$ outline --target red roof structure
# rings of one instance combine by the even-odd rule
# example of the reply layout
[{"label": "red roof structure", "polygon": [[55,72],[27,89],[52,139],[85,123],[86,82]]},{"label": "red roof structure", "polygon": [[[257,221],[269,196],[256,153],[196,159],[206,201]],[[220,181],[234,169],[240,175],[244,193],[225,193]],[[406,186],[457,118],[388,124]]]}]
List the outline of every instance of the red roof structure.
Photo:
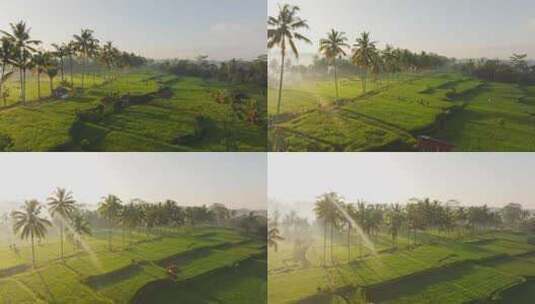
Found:
[{"label": "red roof structure", "polygon": [[431,136],[418,136],[418,140],[417,145],[419,151],[422,152],[451,152],[456,146],[450,143],[430,137]]}]

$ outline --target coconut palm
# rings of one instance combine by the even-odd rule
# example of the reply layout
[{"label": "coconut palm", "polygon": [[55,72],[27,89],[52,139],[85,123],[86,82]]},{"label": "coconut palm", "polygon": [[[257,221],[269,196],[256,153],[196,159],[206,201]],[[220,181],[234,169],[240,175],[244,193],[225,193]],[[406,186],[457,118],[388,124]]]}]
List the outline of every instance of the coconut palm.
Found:
[{"label": "coconut palm", "polygon": [[114,65],[115,65],[119,55],[119,53],[118,49],[114,47],[112,42],[108,40],[102,47],[100,54],[100,58],[101,62],[105,65],[108,71],[109,77],[109,79],[111,79],[112,71]]},{"label": "coconut palm", "polygon": [[357,215],[357,211],[354,205],[352,204],[347,204],[343,206],[346,214],[349,218],[345,219],[346,220],[347,232],[347,239],[348,259],[348,263],[351,259],[351,231],[353,228],[353,222]]},{"label": "coconut palm", "polygon": [[48,63],[50,60],[49,58],[50,54],[46,52],[40,51],[37,52],[37,53],[33,55],[32,59],[33,63],[33,66],[37,75],[37,86],[38,98],[40,101],[41,97],[41,74],[45,73],[47,68]]},{"label": "coconut palm", "polygon": [[329,192],[321,195],[317,198],[314,209],[315,214],[317,219],[321,221],[324,225],[324,259],[323,263],[326,264],[326,249],[327,227],[330,226],[330,249],[331,261],[333,261],[333,248],[334,230],[338,223],[340,218],[339,207],[341,203],[341,199],[337,193],[333,192]]},{"label": "coconut palm", "polygon": [[356,42],[353,46],[353,50],[352,61],[355,65],[364,70],[364,75],[362,80],[362,84],[363,92],[366,93],[366,83],[368,76],[369,69],[373,67],[374,62],[375,62],[378,55],[375,41],[370,41],[370,36],[369,32],[363,32],[356,40]]},{"label": "coconut palm", "polygon": [[52,46],[55,50],[54,55],[59,59],[60,63],[59,69],[61,73],[61,80],[63,83],[64,79],[64,68],[65,64],[64,59],[69,56],[69,51],[70,53],[69,47],[67,44],[63,43],[60,45],[56,44],[52,44]]},{"label": "coconut palm", "polygon": [[110,194],[107,196],[102,198],[102,200],[98,208],[98,212],[108,221],[108,247],[111,252],[112,248],[112,244],[111,242],[112,236],[112,229],[114,224],[117,220],[120,214],[122,208],[121,201],[117,196]]},{"label": "coconut palm", "polygon": [[[136,204],[134,199],[128,204],[123,207],[120,216],[119,220],[122,226],[123,230],[128,229],[130,236],[133,229],[140,226],[143,220],[143,214],[142,210],[138,204]],[[124,232],[123,235],[124,237]]]},{"label": "coconut palm", "polygon": [[84,88],[85,71],[87,64],[87,62],[95,45],[99,42],[93,35],[94,31],[89,29],[82,29],[80,35],[73,35],[74,39],[74,44],[75,49],[82,58],[82,70],[81,75],[82,73],[81,86],[83,90]]},{"label": "coconut palm", "polygon": [[89,58],[91,58],[93,62],[93,84],[94,86],[96,82],[97,64],[97,60],[99,57],[101,50],[101,48],[98,40],[94,39],[89,45],[88,50],[88,54]]},{"label": "coconut palm", "polygon": [[333,29],[327,35],[327,39],[320,39],[320,52],[324,55],[327,60],[331,62],[334,70],[334,75],[336,94],[336,99],[340,98],[339,97],[339,90],[338,85],[337,72],[336,59],[341,56],[345,56],[346,54],[343,48],[349,48],[350,46],[346,43],[347,39],[344,32],[339,32]]},{"label": "coconut palm", "polygon": [[268,48],[270,49],[277,46],[281,48],[281,61],[280,78],[277,108],[277,115],[280,114],[280,110],[284,72],[285,61],[288,44],[296,58],[300,56],[296,45],[295,44],[296,41],[303,41],[310,44],[312,42],[298,31],[309,28],[306,20],[301,19],[298,15],[300,11],[300,7],[285,4],[279,7],[279,13],[277,17],[269,17],[268,22]]},{"label": "coconut palm", "polygon": [[392,245],[393,247],[397,247],[397,240],[403,221],[403,215],[401,206],[399,204],[395,204],[390,207],[390,208],[387,213],[386,218],[389,232],[390,232],[392,239]]},{"label": "coconut palm", "polygon": [[382,63],[383,61],[385,71],[391,75],[395,74],[394,73],[399,71],[399,59],[398,54],[395,50],[391,45],[387,44],[385,48],[381,53],[382,59]]},{"label": "coconut palm", "polygon": [[71,220],[71,215],[75,212],[76,208],[75,204],[76,202],[73,197],[72,192],[66,190],[66,189],[58,187],[52,194],[51,196],[47,198],[49,212],[51,216],[57,219],[59,223],[60,239],[60,256],[62,260],[64,257],[64,223]]},{"label": "coconut palm", "polygon": [[74,41],[70,41],[70,42],[66,44],[66,46],[65,50],[69,59],[69,66],[70,80],[71,88],[74,88],[74,83],[73,68],[73,64],[74,58],[73,58],[76,53],[76,46]]},{"label": "coconut palm", "polygon": [[46,73],[49,78],[50,83],[50,87],[51,95],[53,95],[54,91],[54,79],[58,74],[58,69],[55,65],[51,65],[47,67],[46,72]]},{"label": "coconut palm", "polygon": [[284,240],[284,239],[280,234],[279,229],[275,227],[272,227],[268,232],[268,245],[269,247],[273,247],[276,253],[278,250],[278,242]]},{"label": "coconut palm", "polygon": [[15,24],[10,23],[12,33],[0,30],[0,33],[2,33],[12,40],[15,50],[15,63],[19,71],[21,91],[21,101],[26,103],[26,71],[31,64],[31,54],[36,51],[34,47],[42,43],[38,40],[32,40],[30,36],[31,28],[27,27],[26,23],[22,21]]},{"label": "coconut palm", "polygon": [[3,90],[4,85],[9,77],[13,74],[13,70],[8,71],[7,68],[10,66],[12,66],[15,60],[15,48],[12,40],[7,37],[2,37],[0,41],[0,70],[1,68],[0,75],[0,98],[2,98],[5,106],[6,106],[6,101],[8,92]]},{"label": "coconut palm", "polygon": [[45,218],[40,216],[42,207],[37,200],[25,201],[25,205],[21,208],[23,210],[13,211],[11,215],[13,222],[13,227],[14,233],[20,236],[22,240],[30,238],[31,242],[32,256],[32,264],[35,268],[35,239],[41,239],[45,237],[47,232],[47,228],[52,226],[51,222]]},{"label": "coconut palm", "polygon": [[89,223],[85,216],[79,212],[75,212],[72,216],[71,219],[71,227],[74,234],[73,240],[74,240],[77,247],[79,249],[81,245],[81,241],[84,235],[92,235],[92,231]]}]

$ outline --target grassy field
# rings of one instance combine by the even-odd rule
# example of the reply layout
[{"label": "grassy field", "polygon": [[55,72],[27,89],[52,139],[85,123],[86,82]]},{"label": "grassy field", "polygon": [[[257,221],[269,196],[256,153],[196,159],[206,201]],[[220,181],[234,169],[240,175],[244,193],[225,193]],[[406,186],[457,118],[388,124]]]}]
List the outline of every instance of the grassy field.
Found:
[{"label": "grassy field", "polygon": [[[206,151],[225,151],[229,150],[248,151],[265,151],[266,128],[261,125],[251,124],[243,120],[235,118],[229,104],[217,104],[211,94],[219,90],[235,89],[239,90],[258,103],[261,116],[266,114],[266,98],[262,93],[263,89],[245,85],[236,85],[198,78],[188,77],[181,78],[148,70],[140,70],[121,75],[115,81],[102,83],[99,77],[92,86],[92,76],[85,80],[91,87],[65,100],[32,100],[34,86],[32,77],[28,82],[28,97],[30,101],[25,105],[16,105],[0,109],[0,134],[9,136],[13,142],[12,150],[17,151]],[[87,111],[96,107],[102,98],[114,91],[119,96],[128,96],[133,99],[137,98],[139,102],[131,103],[119,111],[107,110],[104,118],[97,121],[76,122],[76,111]],[[166,88],[167,94],[163,96],[157,93]],[[202,119],[202,136],[198,136]]]},{"label": "grassy field", "polygon": [[[453,73],[435,73],[407,76],[391,81],[384,81],[363,95],[358,89],[358,81],[343,78],[340,82],[351,86],[353,90],[343,89],[339,103],[334,102],[332,81],[327,80],[302,83],[294,86],[290,85],[283,92],[283,115],[275,119],[274,127],[282,131],[288,151],[373,151],[377,150],[396,151],[409,151],[416,150],[417,136],[426,135],[455,144],[455,151],[535,151],[535,87],[523,87],[512,84],[488,83]],[[276,90],[271,89],[269,97],[270,116],[274,113],[274,107],[276,103]],[[331,105],[321,108],[311,96],[321,95],[322,104]]]},{"label": "grassy field", "polygon": [[533,293],[533,281],[529,280],[535,274],[535,244],[528,243],[527,235],[511,232],[494,232],[461,236],[455,236],[420,234],[416,245],[407,246],[407,239],[399,239],[398,249],[393,248],[386,235],[372,239],[376,248],[376,255],[367,250],[359,252],[359,241],[356,236],[351,243],[355,244],[351,251],[351,261],[348,263],[346,241],[342,235],[334,242],[334,263],[327,257],[327,266],[320,266],[323,255],[322,239],[316,239],[308,250],[306,256],[311,265],[305,267],[292,259],[294,245],[290,242],[283,242],[277,253],[270,249],[268,257],[268,275],[269,281],[268,298],[270,303],[297,303],[301,301],[308,303],[345,303],[341,299],[352,299],[359,303],[369,302],[376,303],[464,303],[476,301],[488,301],[499,303],[525,303]]},{"label": "grassy field", "polygon": [[[166,282],[165,293],[151,294],[144,294],[145,303],[172,303],[176,294],[186,294],[191,297],[202,297],[220,303],[252,303],[248,300],[255,298],[261,302],[266,288],[266,267],[261,258],[265,253],[265,244],[248,238],[232,230],[221,228],[198,227],[194,229],[168,230],[158,234],[132,233],[124,239],[121,232],[115,232],[113,240],[113,251],[109,251],[107,245],[107,233],[103,230],[84,240],[91,251],[77,250],[67,244],[65,253],[67,257],[64,262],[58,259],[59,246],[56,238],[48,239],[37,247],[37,256],[38,264],[35,270],[31,269],[31,261],[29,249],[26,243],[19,244],[20,251],[18,255],[5,243],[0,246],[0,303],[127,303],[138,302],[138,292],[150,285],[160,282]],[[166,272],[166,267],[173,263],[179,267],[176,280],[169,277]],[[200,289],[193,289],[187,286],[207,286],[211,286],[209,294]]]}]

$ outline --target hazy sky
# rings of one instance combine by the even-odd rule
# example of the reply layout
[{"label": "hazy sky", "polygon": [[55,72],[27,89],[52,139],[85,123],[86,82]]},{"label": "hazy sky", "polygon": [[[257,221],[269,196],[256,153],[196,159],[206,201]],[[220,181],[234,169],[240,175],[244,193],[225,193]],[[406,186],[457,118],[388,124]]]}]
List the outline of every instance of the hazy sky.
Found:
[{"label": "hazy sky", "polygon": [[82,27],[95,30],[97,37],[104,41],[111,40],[123,49],[136,52],[151,58],[190,57],[200,54],[209,55],[212,59],[253,58],[266,52],[266,0],[92,0],[18,0],[16,1],[0,1],[0,29],[7,29],[9,23],[24,19],[32,28],[32,36],[48,43],[64,41],[71,38],[72,34],[79,32]]},{"label": "hazy sky", "polygon": [[352,45],[358,33],[370,30],[373,39],[379,41],[382,48],[385,42],[416,51],[424,50],[436,52],[447,56],[461,58],[473,57],[508,58],[513,52],[529,54],[530,58],[535,58],[535,0],[456,0],[452,1],[436,0],[338,0],[331,1],[318,0],[268,0],[268,15],[276,15],[279,3],[287,3],[301,7],[301,16],[309,21],[311,29],[307,34],[314,42],[313,46],[302,46],[303,52],[317,52],[318,42],[331,28],[346,32]]},{"label": "hazy sky", "polygon": [[17,208],[23,200],[35,198],[43,201],[58,185],[72,191],[79,202],[96,204],[102,196],[112,193],[124,200],[140,198],[150,201],[173,199],[181,204],[198,205],[219,202],[233,208],[266,209],[266,178],[267,155],[258,153],[127,153],[19,153],[15,154],[0,154],[0,167],[2,171],[0,175],[0,207],[16,204]]},{"label": "hazy sky", "polygon": [[510,202],[522,203],[526,207],[535,208],[535,154],[501,153],[444,153],[440,154],[396,153],[308,153],[286,154],[269,154],[268,163],[268,184],[269,198],[280,202],[293,204],[296,209],[311,211],[311,204],[319,194],[329,191],[336,191],[349,200],[363,199],[370,202],[381,203],[404,203],[412,197],[422,198],[427,197],[441,200],[458,199],[465,205],[487,204],[491,206],[502,206]]}]

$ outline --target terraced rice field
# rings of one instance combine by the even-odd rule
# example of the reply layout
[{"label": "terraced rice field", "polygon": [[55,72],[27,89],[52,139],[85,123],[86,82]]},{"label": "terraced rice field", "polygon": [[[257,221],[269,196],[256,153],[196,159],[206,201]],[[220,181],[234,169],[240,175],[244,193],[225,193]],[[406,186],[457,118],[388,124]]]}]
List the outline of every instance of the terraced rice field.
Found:
[{"label": "terraced rice field", "polygon": [[[330,100],[330,107],[319,107],[307,98],[302,98],[305,89],[310,90],[311,94],[318,94],[315,90],[327,90],[326,86],[318,83],[294,87],[289,86],[284,102],[287,112],[275,118],[271,129],[279,129],[289,151],[415,151],[418,136],[425,135],[453,144],[456,151],[535,151],[535,87],[521,87],[513,84],[489,83],[452,73],[429,74],[406,76],[398,81],[387,82],[363,95],[357,91],[347,91],[337,104],[331,95],[324,94],[321,99]],[[274,93],[270,90],[269,103],[270,115],[273,115]],[[291,104],[297,104],[306,109],[302,111],[293,110]]]},{"label": "terraced rice field", "polygon": [[[133,238],[122,239],[121,233],[115,234],[113,242],[113,251],[108,251],[107,247],[106,232],[99,233],[85,240],[93,252],[71,249],[66,252],[68,256],[64,262],[58,259],[58,244],[53,242],[42,244],[37,248],[38,256],[38,266],[34,271],[28,266],[27,247],[21,247],[20,256],[4,245],[0,251],[0,303],[133,303],[142,295],[152,303],[173,303],[174,295],[182,293],[201,297],[208,296],[201,289],[193,290],[184,286],[185,282],[204,285],[210,282],[225,282],[220,285],[212,285],[210,299],[222,303],[251,303],[246,300],[258,296],[258,291],[266,288],[266,267],[262,268],[260,260],[265,253],[265,245],[261,241],[250,239],[232,230],[220,228],[197,228],[193,231],[179,231],[169,230],[159,235],[135,233]],[[167,297],[160,294],[156,296],[139,292],[152,284],[165,284]],[[177,278],[171,278],[166,271],[166,267],[172,263],[178,267]],[[246,278],[257,278],[250,281]]]},{"label": "terraced rice field", "polygon": [[[172,75],[164,75],[151,70],[141,70],[122,75],[114,81],[103,84],[98,82],[92,87],[66,100],[53,100],[31,101],[24,105],[18,105],[0,110],[0,134],[7,135],[13,139],[13,151],[215,151],[237,150],[242,151],[265,151],[266,128],[261,125],[251,124],[243,120],[235,119],[229,105],[216,103],[211,95],[216,91],[223,89],[232,90],[236,89],[246,94],[248,98],[256,101],[261,115],[266,112],[266,98],[261,88],[244,85],[236,85],[198,78],[188,77],[179,78]],[[84,122],[75,126],[76,112],[93,108],[110,92],[141,99],[140,103],[134,103],[117,112],[109,113],[101,122]],[[196,136],[200,127],[198,121],[201,116],[205,124],[203,136]],[[164,88],[169,91],[165,97],[156,93]],[[232,137],[232,147],[228,142],[228,136]],[[190,140],[179,140],[185,138]]]},{"label": "terraced rice field", "polygon": [[364,253],[361,258],[357,246],[353,248],[351,262],[347,261],[347,247],[343,246],[344,238],[340,238],[335,246],[335,258],[333,263],[327,258],[327,266],[321,266],[322,248],[320,239],[306,252],[310,265],[304,266],[292,260],[292,244],[284,244],[278,252],[270,251],[268,276],[270,281],[268,296],[270,303],[297,303],[302,300],[312,303],[335,303],[342,298],[347,298],[375,303],[463,303],[475,301],[489,301],[509,303],[513,299],[521,299],[532,293],[531,289],[525,285],[535,272],[535,244],[528,243],[525,235],[509,232],[485,234],[457,239],[452,238],[420,235],[418,245],[407,247],[406,241],[400,240],[399,249],[393,251],[386,241],[376,241],[378,255]]}]

